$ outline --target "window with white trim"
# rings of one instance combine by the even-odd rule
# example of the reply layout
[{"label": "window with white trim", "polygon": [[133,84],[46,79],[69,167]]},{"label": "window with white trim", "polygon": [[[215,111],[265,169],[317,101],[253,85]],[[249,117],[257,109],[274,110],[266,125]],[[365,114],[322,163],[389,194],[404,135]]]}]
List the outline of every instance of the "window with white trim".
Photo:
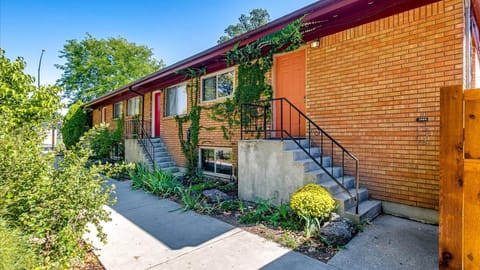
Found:
[{"label": "window with white trim", "polygon": [[184,114],[187,112],[187,99],[186,84],[182,84],[175,86],[165,89],[165,116],[174,116]]},{"label": "window with white trim", "polygon": [[232,160],[233,156],[231,148],[220,148],[200,147],[200,167],[203,171],[205,173],[215,174],[221,176],[226,176],[228,177],[232,175],[233,171]]},{"label": "window with white trim", "polygon": [[118,102],[113,104],[113,119],[118,119],[122,117],[123,115],[123,104],[122,102]]},{"label": "window with white trim", "polygon": [[136,116],[140,114],[140,97],[138,96],[135,97],[127,100],[127,116]]},{"label": "window with white trim", "polygon": [[229,97],[233,94],[234,84],[234,70],[231,69],[227,71],[223,71],[216,73],[212,75],[208,75],[202,78],[202,101],[210,101]]}]

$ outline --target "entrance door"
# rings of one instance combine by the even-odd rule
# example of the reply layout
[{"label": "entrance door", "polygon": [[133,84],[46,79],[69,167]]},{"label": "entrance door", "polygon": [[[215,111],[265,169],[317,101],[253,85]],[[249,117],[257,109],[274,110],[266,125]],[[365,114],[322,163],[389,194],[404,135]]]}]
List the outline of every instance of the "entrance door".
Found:
[{"label": "entrance door", "polygon": [[158,92],[154,94],[154,112],[155,116],[154,129],[154,137],[160,137],[160,120],[162,115],[161,112],[161,107],[162,102],[161,97],[162,97],[161,92]]},{"label": "entrance door", "polygon": [[[305,50],[302,49],[295,52],[280,55],[275,57],[275,72],[274,76],[275,82],[275,98],[286,98],[292,103],[303,113],[305,113],[305,70],[306,66],[305,59]],[[290,110],[290,105],[289,107],[285,101],[281,107],[277,100],[275,107],[275,129],[280,130],[281,128],[294,137],[305,137],[305,119],[298,114],[294,109]]]}]

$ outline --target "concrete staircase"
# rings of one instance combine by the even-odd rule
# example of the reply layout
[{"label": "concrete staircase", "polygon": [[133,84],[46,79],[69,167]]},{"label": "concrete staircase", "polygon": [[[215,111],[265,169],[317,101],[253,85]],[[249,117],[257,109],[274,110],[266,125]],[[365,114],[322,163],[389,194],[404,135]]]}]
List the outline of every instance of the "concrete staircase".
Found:
[{"label": "concrete staircase", "polygon": [[[355,199],[356,195],[355,184],[355,177],[343,174],[342,168],[337,166],[332,166],[332,158],[323,154],[323,167],[327,170],[341,183],[343,182],[343,186],[353,195],[353,198],[339,185],[316,164],[294,141],[288,140],[283,140],[283,150],[292,154],[293,158],[293,162],[298,163],[295,165],[303,165],[304,169],[304,182],[317,183],[327,189],[336,201],[337,205],[337,211],[339,215],[346,217],[357,223],[368,220],[372,220],[381,213],[381,201],[369,200],[368,190],[364,188],[360,188],[358,192],[359,202],[359,213],[355,214]],[[321,149],[317,147],[310,147],[310,154],[320,162],[321,153]],[[300,144],[308,150],[309,140],[301,140]]]},{"label": "concrete staircase", "polygon": [[[175,174],[180,174],[179,169],[175,164],[164,144],[160,138],[150,138],[153,145],[155,166],[156,170],[169,171]],[[147,166],[153,171],[153,165],[147,154],[145,153],[145,149],[142,148],[143,154],[147,162]]]}]

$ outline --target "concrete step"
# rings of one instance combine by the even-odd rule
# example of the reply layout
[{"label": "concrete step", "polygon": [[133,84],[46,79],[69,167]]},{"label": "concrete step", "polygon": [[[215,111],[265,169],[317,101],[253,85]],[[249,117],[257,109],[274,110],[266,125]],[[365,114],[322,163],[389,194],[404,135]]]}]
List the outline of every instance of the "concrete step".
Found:
[{"label": "concrete step", "polygon": [[155,155],[155,163],[168,162],[173,162],[170,156],[166,156],[160,157]]},{"label": "concrete step", "polygon": [[[332,180],[328,180],[330,181],[319,182],[321,183],[316,182],[320,185],[328,190],[330,194],[335,195],[339,193],[345,192],[345,190],[338,184],[334,181]],[[355,185],[355,181],[353,177],[345,177],[343,185],[347,190],[354,187]],[[339,182],[341,183],[341,179]]]},{"label": "concrete step", "polygon": [[[324,167],[324,170],[319,168],[318,169],[308,170],[305,171],[306,174],[325,174],[325,171],[329,172],[333,177],[337,178],[342,176],[343,171],[341,167]],[[328,180],[330,178],[323,178]],[[327,174],[326,177],[329,177]],[[321,179],[317,179],[320,180],[321,182]]]},{"label": "concrete step", "polygon": [[297,143],[295,142],[298,142],[304,147],[308,147],[310,141],[306,139],[301,139],[300,141],[296,140],[297,141],[291,140],[283,140],[283,150],[288,150],[299,149],[299,145],[298,147]]},{"label": "concrete step", "polygon": [[154,153],[154,157],[156,158],[165,157],[170,157],[169,153],[166,151],[155,151]]},{"label": "concrete step", "polygon": [[[300,160],[296,162],[304,162],[305,170],[306,172],[320,169],[320,166],[315,162],[309,158],[308,159]],[[324,168],[332,166],[331,165],[331,158],[327,156],[321,158],[320,157],[316,158],[316,161],[321,164],[322,164]]]},{"label": "concrete step", "polygon": [[159,143],[157,142],[161,143],[162,143],[162,142],[161,138],[151,138],[149,139],[153,142],[151,143]]},{"label": "concrete step", "polygon": [[382,210],[381,202],[380,201],[372,200],[368,200],[361,202],[359,205],[359,212],[357,215],[355,212],[355,207],[353,207],[344,212],[344,216],[356,223],[359,223],[372,220],[380,214]]},{"label": "concrete step", "polygon": [[[292,152],[293,154],[293,158],[295,161],[300,160],[310,159],[310,157],[306,154],[304,150],[300,149],[297,148],[297,149],[286,150],[285,152]],[[314,157],[320,157],[320,148],[316,147],[311,147],[310,149],[306,148],[307,151]]]},{"label": "concrete step", "polygon": [[156,163],[156,167],[159,168],[163,168],[161,169],[166,168],[173,167],[175,164],[172,162],[159,162],[161,163]]},{"label": "concrete step", "polygon": [[[342,192],[334,195],[333,196],[337,204],[337,213],[342,214],[348,209],[355,207],[356,203],[356,193],[355,188],[352,188],[348,190],[353,197],[350,197],[346,192]],[[359,201],[360,203],[364,201],[368,200],[368,190],[365,188],[359,188]]]}]

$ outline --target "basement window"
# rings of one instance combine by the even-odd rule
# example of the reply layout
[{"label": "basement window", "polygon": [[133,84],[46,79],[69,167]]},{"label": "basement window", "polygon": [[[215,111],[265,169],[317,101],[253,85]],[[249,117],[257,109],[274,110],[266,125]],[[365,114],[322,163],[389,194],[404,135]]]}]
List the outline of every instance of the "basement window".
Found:
[{"label": "basement window", "polygon": [[118,103],[113,104],[113,119],[120,119],[122,117],[123,113],[123,104],[122,102],[118,102]]},{"label": "basement window", "polygon": [[200,167],[204,173],[208,174],[212,174],[225,177],[229,177],[233,174],[232,157],[233,157],[231,148],[216,148],[200,147]]},{"label": "basement window", "polygon": [[222,71],[212,74],[208,75],[202,78],[202,102],[208,101],[212,101],[218,99],[223,99],[229,97],[233,94],[234,84],[234,69],[230,69],[226,71]]},{"label": "basement window", "polygon": [[165,116],[173,116],[185,114],[187,111],[187,101],[186,84],[182,84],[165,89]]}]

